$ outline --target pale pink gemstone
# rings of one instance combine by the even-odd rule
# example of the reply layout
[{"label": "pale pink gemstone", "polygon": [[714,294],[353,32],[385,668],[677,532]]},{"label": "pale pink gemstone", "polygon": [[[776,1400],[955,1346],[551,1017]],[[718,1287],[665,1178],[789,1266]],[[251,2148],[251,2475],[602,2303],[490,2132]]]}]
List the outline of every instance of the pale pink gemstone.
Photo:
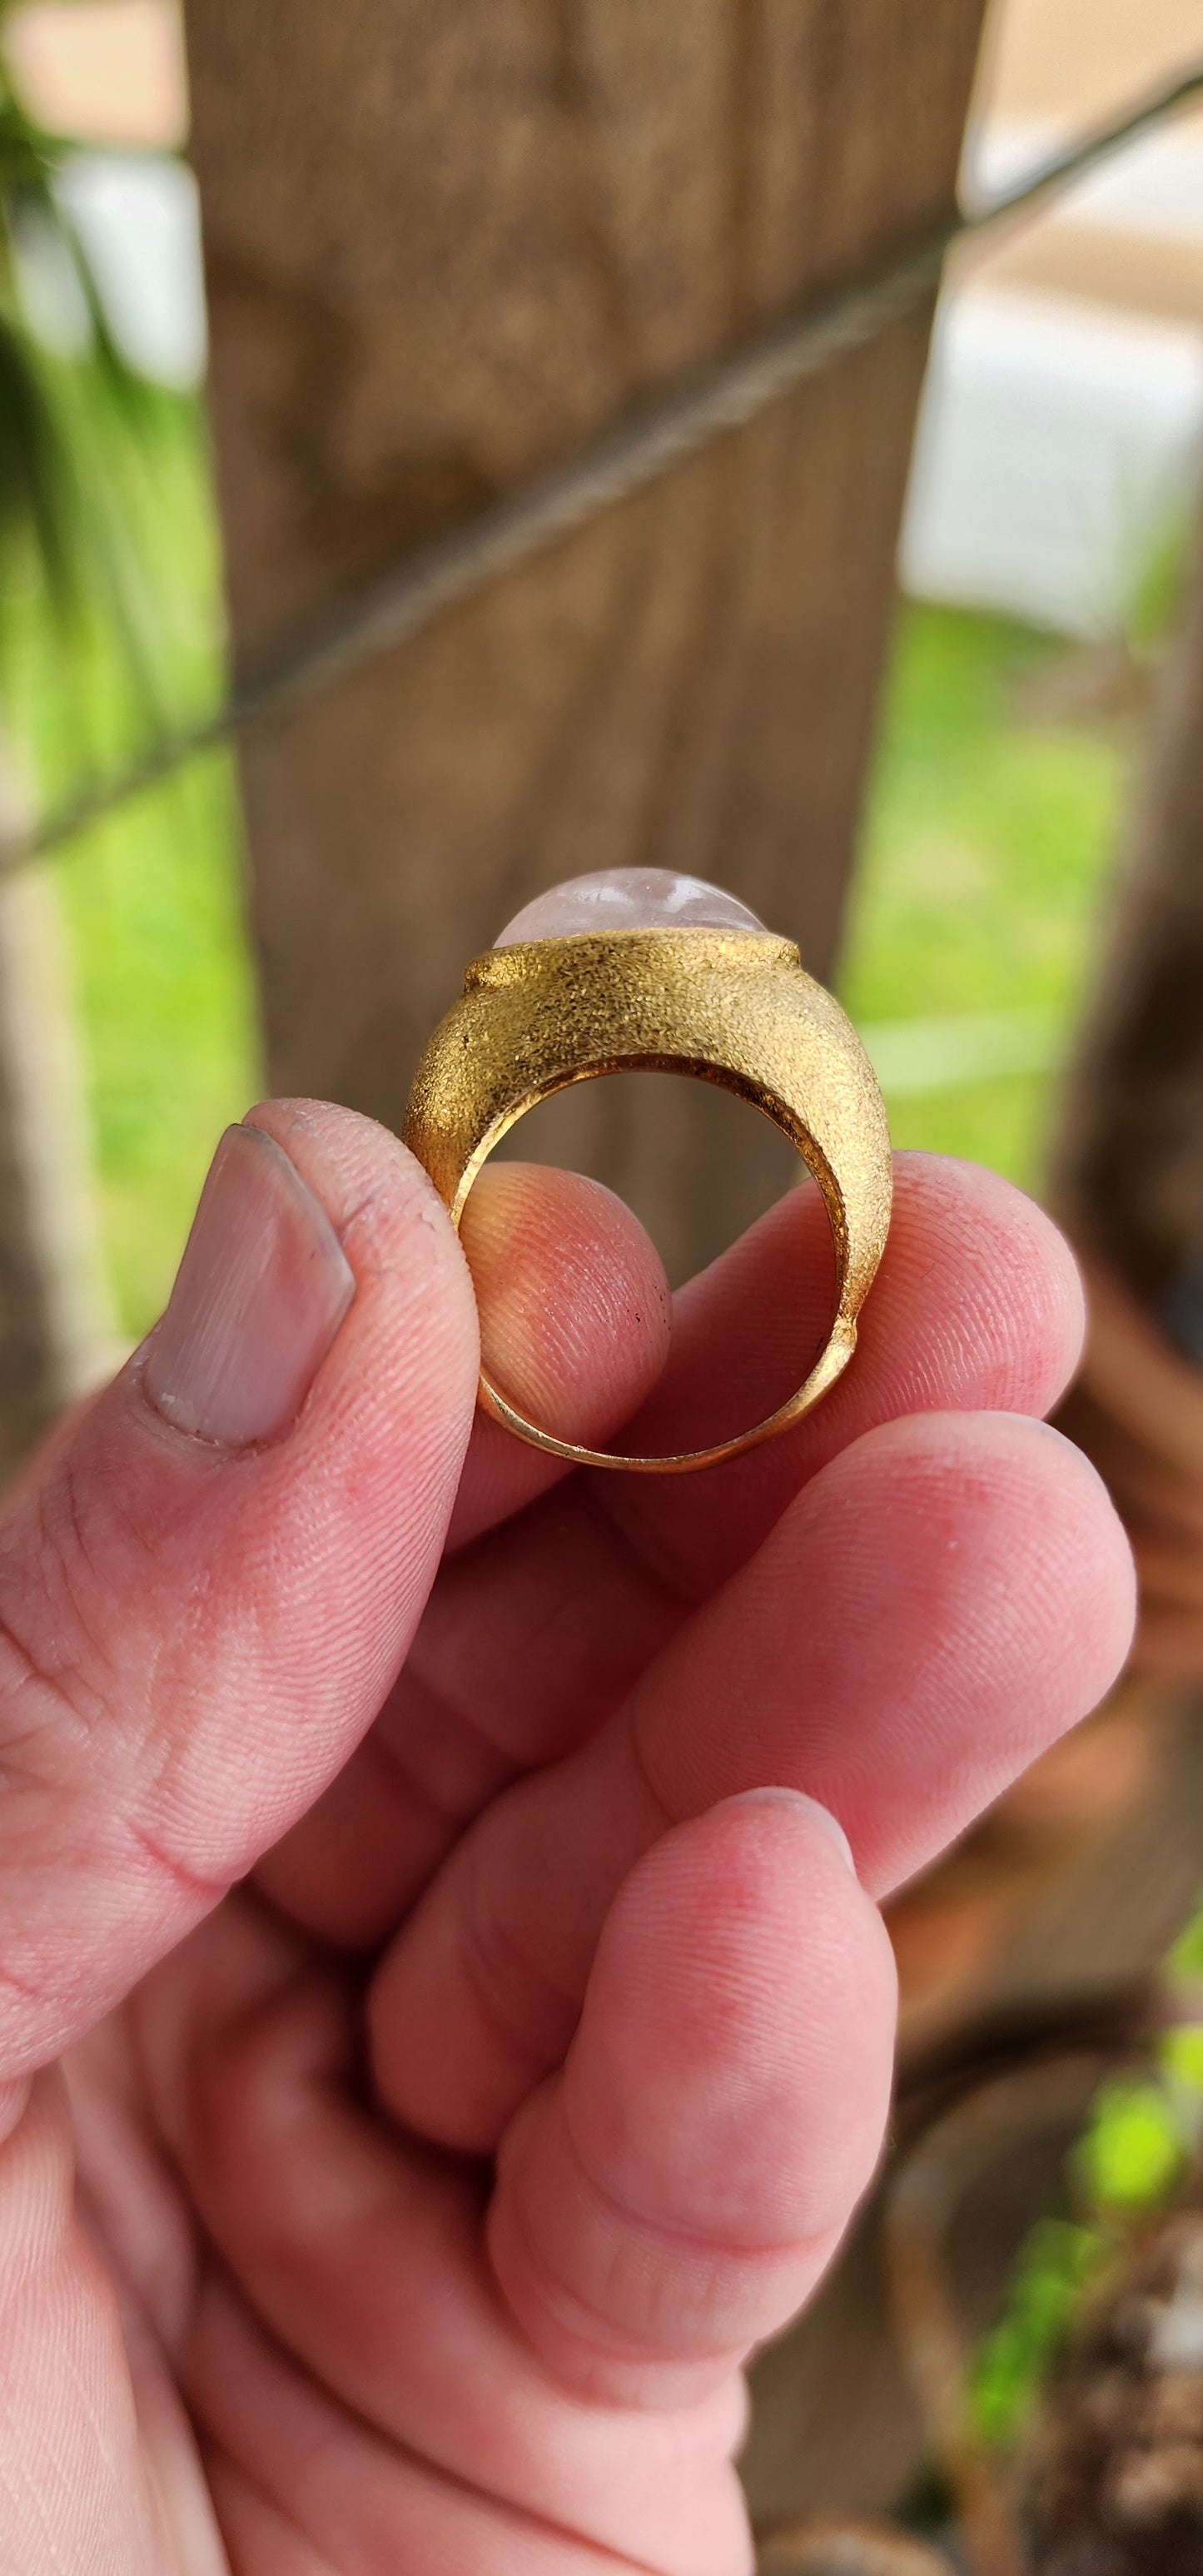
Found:
[{"label": "pale pink gemstone", "polygon": [[503,929],[494,945],[500,947],[582,932],[657,927],[715,927],[763,935],[766,927],[747,906],[719,888],[691,876],[655,868],[617,868],[583,875],[564,882],[531,901]]}]

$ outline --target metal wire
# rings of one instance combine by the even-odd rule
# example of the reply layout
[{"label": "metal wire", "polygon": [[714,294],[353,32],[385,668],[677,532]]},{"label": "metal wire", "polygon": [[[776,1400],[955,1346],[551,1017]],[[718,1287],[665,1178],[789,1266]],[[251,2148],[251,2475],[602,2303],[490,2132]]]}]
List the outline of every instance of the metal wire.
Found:
[{"label": "metal wire", "polygon": [[416,634],[443,610],[658,479],[675,464],[754,419],[775,401],[866,343],[936,289],[948,247],[1038,208],[1094,164],[1203,93],[1202,61],[1139,100],[1120,121],[1086,136],[1069,152],[1044,164],[1014,190],[979,209],[953,214],[870,274],[793,312],[633,416],[566,464],[470,518],[454,531],[406,555],[251,666],[211,714],[159,736],[126,770],[83,791],[21,834],[0,839],[0,869],[14,868],[46,855],[194,757],[337,681]]}]

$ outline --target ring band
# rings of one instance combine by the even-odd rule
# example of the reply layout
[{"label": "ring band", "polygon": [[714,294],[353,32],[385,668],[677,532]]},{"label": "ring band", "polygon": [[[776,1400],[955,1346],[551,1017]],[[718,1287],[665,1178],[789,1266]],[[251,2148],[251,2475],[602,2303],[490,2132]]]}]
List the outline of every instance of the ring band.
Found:
[{"label": "ring band", "polygon": [[713,1445],[665,1456],[623,1456],[563,1439],[525,1417],[482,1373],[479,1399],[486,1413],[526,1441],[570,1463],[637,1472],[674,1473],[722,1463],[786,1430],[814,1407],[843,1371],[855,1345],[857,1317],[884,1250],[891,1203],[890,1148],[884,1108],[872,1067],[849,1020],[828,992],[803,970],[795,944],[767,933],[693,927],[583,931],[494,948],[468,965],[462,994],[437,1027],[419,1061],[402,1135],[430,1177],[458,1227],[469,1192],[485,1160],[508,1130],[536,1103],[579,1081],[633,1068],[674,1072],[715,1083],[754,1104],[790,1138],[823,1194],[835,1249],[838,1303],[827,1341],[801,1386],[766,1419]]}]

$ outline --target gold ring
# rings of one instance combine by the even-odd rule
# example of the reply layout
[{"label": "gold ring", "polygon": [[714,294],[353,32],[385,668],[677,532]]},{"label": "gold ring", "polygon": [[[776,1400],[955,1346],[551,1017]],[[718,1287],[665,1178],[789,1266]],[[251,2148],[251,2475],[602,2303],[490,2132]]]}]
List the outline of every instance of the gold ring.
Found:
[{"label": "gold ring", "polygon": [[[482,1409],[522,1439],[572,1464],[649,1473],[683,1472],[730,1460],[797,1423],[835,1383],[853,1353],[858,1315],[884,1250],[891,1204],[891,1162],[885,1111],[872,1067],[848,1018],[827,991],[804,971],[796,945],[770,933],[734,899],[691,879],[632,869],[574,881],[520,913],[496,946],[467,966],[462,994],[436,1028],[418,1063],[402,1132],[458,1225],[476,1175],[501,1138],[533,1105],[572,1084],[624,1069],[668,1070],[717,1084],[754,1104],[790,1138],[822,1192],[835,1247],[837,1308],[824,1347],[800,1387],[765,1420],[714,1445],[664,1456],[626,1456],[573,1443],[528,1420],[482,1373],[479,1392]],[[587,924],[528,937],[545,920]]]}]

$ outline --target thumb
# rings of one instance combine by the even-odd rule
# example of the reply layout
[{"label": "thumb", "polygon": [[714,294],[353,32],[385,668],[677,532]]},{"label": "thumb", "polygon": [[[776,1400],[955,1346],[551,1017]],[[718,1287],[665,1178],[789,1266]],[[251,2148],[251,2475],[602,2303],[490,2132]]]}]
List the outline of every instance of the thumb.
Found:
[{"label": "thumb", "polygon": [[423,1172],[392,1135],[349,1112],[302,1102],[260,1107],[219,1145],[165,1318],[112,1385],[62,1428],[7,1501],[0,1538],[0,2086],[56,2053],[111,2005],[307,1807],[369,1725],[403,1658],[436,1568],[472,1416],[478,1356],[472,1286],[448,1220]]}]

